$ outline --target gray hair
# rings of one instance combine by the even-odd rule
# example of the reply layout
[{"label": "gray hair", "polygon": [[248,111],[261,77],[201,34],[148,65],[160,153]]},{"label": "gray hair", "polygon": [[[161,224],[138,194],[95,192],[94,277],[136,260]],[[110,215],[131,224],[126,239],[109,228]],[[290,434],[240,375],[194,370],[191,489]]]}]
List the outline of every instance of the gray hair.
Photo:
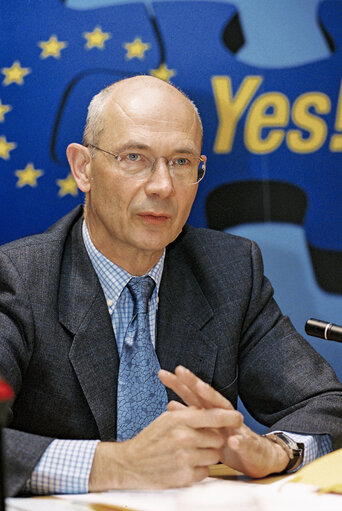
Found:
[{"label": "gray hair", "polygon": [[[103,130],[103,117],[102,115],[105,108],[107,102],[116,83],[114,83],[102,90],[97,94],[93,97],[88,107],[88,112],[84,131],[82,144],[86,146],[93,145],[97,146],[101,134]],[[90,151],[92,157],[94,157],[95,150],[92,147]]]},{"label": "gray hair", "polygon": [[[97,146],[101,135],[103,131],[103,115],[102,115],[108,100],[113,90],[117,84],[125,80],[119,80],[121,81],[115,82],[102,90],[93,97],[88,107],[88,112],[82,142],[84,146],[92,145]],[[197,108],[193,101],[179,88],[171,83],[167,83],[178,91],[189,101],[192,106],[199,123],[202,137],[203,137],[203,125]],[[90,147],[90,154],[93,159],[95,154],[95,150]],[[154,78],[158,80],[160,79]]]}]

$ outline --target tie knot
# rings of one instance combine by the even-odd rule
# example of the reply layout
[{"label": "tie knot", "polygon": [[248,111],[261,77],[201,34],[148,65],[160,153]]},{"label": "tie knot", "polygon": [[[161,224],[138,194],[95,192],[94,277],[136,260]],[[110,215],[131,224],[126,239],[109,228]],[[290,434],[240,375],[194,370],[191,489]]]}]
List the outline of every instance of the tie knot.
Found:
[{"label": "tie knot", "polygon": [[148,277],[134,277],[128,282],[127,286],[133,298],[134,302],[134,314],[139,313],[147,313],[148,309],[148,304],[154,288],[155,283],[151,277],[147,276]]}]

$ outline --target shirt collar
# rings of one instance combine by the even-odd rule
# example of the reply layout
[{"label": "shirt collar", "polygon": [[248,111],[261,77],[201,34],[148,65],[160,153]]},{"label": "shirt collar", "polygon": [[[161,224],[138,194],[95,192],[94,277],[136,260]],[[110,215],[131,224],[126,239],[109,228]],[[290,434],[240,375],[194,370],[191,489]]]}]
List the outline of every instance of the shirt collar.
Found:
[{"label": "shirt collar", "polygon": [[[105,295],[108,307],[111,313],[113,311],[120,296],[124,288],[132,277],[132,275],[125,270],[108,259],[96,248],[91,239],[85,221],[83,221],[82,230],[82,234],[84,243],[92,264],[96,272]],[[146,275],[150,276],[154,281],[156,285],[155,290],[158,296],[163,270],[165,257],[165,248],[162,255],[156,264]]]}]

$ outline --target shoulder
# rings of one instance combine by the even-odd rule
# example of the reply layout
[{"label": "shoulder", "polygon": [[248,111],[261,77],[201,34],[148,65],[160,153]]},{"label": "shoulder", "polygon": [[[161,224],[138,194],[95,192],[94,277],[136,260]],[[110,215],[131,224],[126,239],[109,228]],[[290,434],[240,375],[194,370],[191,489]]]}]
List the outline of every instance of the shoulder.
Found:
[{"label": "shoulder", "polygon": [[261,275],[263,274],[263,264],[261,254],[259,249],[255,242],[248,239],[222,232],[208,229],[185,226],[181,234],[172,244],[167,247],[166,258],[166,267],[168,271],[181,272],[185,274],[190,272],[196,275],[197,279],[218,281],[219,285],[223,284],[223,275],[237,283],[243,280],[251,281],[254,273]]},{"label": "shoulder", "polygon": [[29,273],[34,272],[34,268],[42,270],[45,268],[49,271],[53,265],[57,265],[62,255],[66,240],[72,228],[83,216],[83,206],[78,206],[43,233],[34,235],[19,239],[1,246],[0,247],[0,264],[3,269],[13,265],[20,271]]},{"label": "shoulder", "polygon": [[217,259],[224,255],[224,257],[228,256],[234,258],[238,256],[249,255],[256,245],[255,243],[248,239],[220,231],[203,228],[196,228],[186,225],[180,235],[174,243],[170,245],[170,249],[190,251],[194,254],[205,256],[205,258],[212,258]]},{"label": "shoulder", "polygon": [[83,207],[79,206],[63,217],[50,227],[45,232],[25,237],[0,246],[0,253],[5,254],[10,257],[26,252],[36,252],[48,251],[50,246],[50,250],[54,250],[53,246],[57,244],[63,243],[73,225],[83,216]]},{"label": "shoulder", "polygon": [[234,304],[234,313],[236,313],[235,306],[246,311],[254,287],[260,288],[264,283],[263,265],[260,251],[255,243],[251,240],[219,231],[186,226],[180,235],[167,249],[165,261],[165,274],[170,282],[181,282],[183,286],[193,286],[195,281],[195,289],[198,285],[213,309],[219,310],[224,303],[226,308],[228,301]]}]

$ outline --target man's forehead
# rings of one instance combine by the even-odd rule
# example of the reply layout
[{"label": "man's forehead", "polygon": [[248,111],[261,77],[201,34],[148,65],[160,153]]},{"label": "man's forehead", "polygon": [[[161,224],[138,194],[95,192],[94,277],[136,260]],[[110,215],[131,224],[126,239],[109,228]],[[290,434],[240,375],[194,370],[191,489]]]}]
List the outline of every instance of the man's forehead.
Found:
[{"label": "man's forehead", "polygon": [[111,88],[112,93],[123,96],[132,94],[137,96],[140,92],[143,94],[150,90],[154,92],[159,91],[164,92],[168,94],[175,94],[181,97],[185,98],[184,94],[173,85],[163,80],[147,75],[140,75],[121,80],[113,84]]},{"label": "man's forehead", "polygon": [[149,115],[157,112],[161,115],[165,112],[174,112],[175,114],[179,111],[184,111],[192,116],[195,112],[189,100],[183,96],[180,92],[170,86],[166,87],[154,86],[149,86],[145,88],[138,87],[131,87],[125,90],[122,86],[119,90],[114,89],[107,103],[109,107],[120,110],[128,115],[133,114],[139,115],[140,114]]},{"label": "man's forehead", "polygon": [[147,128],[153,131],[160,132],[180,131],[186,133],[197,132],[199,128],[199,122],[194,109],[189,101],[185,98],[174,95],[155,94],[150,90],[139,94],[133,94],[113,95],[108,100],[105,110],[105,124],[108,129],[136,127]]}]

